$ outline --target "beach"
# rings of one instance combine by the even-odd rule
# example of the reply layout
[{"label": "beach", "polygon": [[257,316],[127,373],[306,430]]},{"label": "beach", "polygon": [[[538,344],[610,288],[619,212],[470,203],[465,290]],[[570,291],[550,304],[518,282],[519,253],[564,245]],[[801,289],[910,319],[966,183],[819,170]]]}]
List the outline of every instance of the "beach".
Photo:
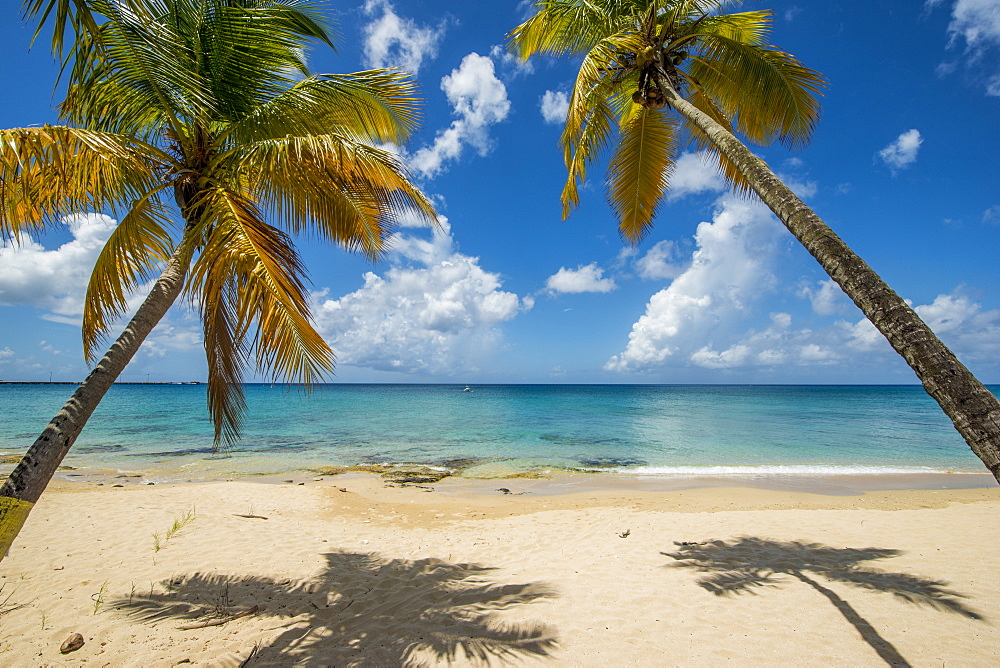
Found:
[{"label": "beach", "polygon": [[[369,473],[329,476],[306,474],[271,479],[152,485],[125,477],[116,483],[53,481],[0,567],[0,665],[217,666],[514,664],[604,666],[722,665],[996,665],[1000,663],[997,528],[1000,488],[861,490],[854,484],[797,485],[750,484],[737,480],[678,484],[669,489],[606,476],[557,476],[551,479],[443,480],[438,483],[399,485]],[[61,655],[60,645],[76,632],[85,644]]]}]

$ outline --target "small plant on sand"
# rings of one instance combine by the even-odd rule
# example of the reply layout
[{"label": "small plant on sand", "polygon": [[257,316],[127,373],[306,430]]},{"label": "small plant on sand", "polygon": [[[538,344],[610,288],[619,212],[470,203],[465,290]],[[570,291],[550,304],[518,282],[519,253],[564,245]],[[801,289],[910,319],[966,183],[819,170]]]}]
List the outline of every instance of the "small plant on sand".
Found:
[{"label": "small plant on sand", "polygon": [[196,510],[194,505],[188,512],[175,518],[173,523],[169,529],[167,530],[165,538],[168,540],[173,537],[176,533],[196,519]]},{"label": "small plant on sand", "polygon": [[107,592],[107,587],[108,581],[106,580],[101,586],[99,591],[91,596],[94,603],[93,613],[95,616],[103,605],[105,596]]},{"label": "small plant on sand", "polygon": [[154,552],[157,552],[166,546],[167,542],[183,528],[195,520],[197,516],[195,507],[193,507],[182,515],[177,516],[170,527],[166,531],[162,539],[160,533],[156,532],[152,533],[153,539],[153,546]]},{"label": "small plant on sand", "polygon": [[11,604],[10,600],[16,591],[16,588],[5,596],[3,594],[3,590],[7,583],[2,583],[0,586],[0,617],[15,610],[25,607],[26,604]]}]

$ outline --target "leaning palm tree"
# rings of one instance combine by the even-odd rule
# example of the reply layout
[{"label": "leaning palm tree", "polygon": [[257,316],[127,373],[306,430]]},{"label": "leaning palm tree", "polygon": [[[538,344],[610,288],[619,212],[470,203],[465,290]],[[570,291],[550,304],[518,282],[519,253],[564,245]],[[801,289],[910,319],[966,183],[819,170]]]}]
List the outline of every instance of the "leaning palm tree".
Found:
[{"label": "leaning palm tree", "polygon": [[819,118],[818,96],[825,83],[824,77],[766,41],[773,19],[770,11],[724,13],[737,0],[539,0],[534,15],[509,33],[512,48],[524,60],[535,54],[582,56],[561,141],[569,176],[562,194],[564,218],[578,203],[578,187],[590,165],[601,157],[614,139],[607,179],[608,197],[625,238],[635,243],[648,233],[680,150],[687,145],[707,152],[737,191],[758,196],[814,257],[907,362],[988,470],[1000,481],[1000,403],[951,352],[909,306],[762,162],[735,134],[754,144],[767,145],[779,141],[793,148],[806,144]]},{"label": "leaning palm tree", "polygon": [[[60,109],[65,125],[0,130],[0,235],[16,239],[59,222],[61,217],[78,211],[107,211],[121,220],[100,254],[89,283],[83,317],[84,352],[95,368],[28,451],[0,489],[0,556],[4,553],[94,409],[157,323],[182,293],[201,313],[208,366],[208,406],[215,425],[216,446],[237,440],[245,405],[240,384],[247,368],[308,386],[324,378],[333,369],[333,353],[311,324],[303,267],[289,235],[304,232],[376,259],[384,249],[397,215],[410,210],[434,222],[433,206],[409,180],[397,157],[371,144],[404,141],[417,121],[412,82],[400,72],[381,70],[345,75],[310,75],[302,55],[308,43],[327,39],[322,17],[300,0],[76,0],[100,20],[78,34],[67,58],[68,90]],[[155,277],[151,290],[119,337],[98,361],[96,356],[117,318],[127,314],[129,294]]]}]

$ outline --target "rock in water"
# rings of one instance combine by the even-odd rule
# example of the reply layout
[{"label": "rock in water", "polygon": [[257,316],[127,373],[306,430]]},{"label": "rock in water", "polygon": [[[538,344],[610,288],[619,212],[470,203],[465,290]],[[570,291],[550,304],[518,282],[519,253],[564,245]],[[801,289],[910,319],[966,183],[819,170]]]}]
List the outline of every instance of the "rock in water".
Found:
[{"label": "rock in water", "polygon": [[73,633],[61,644],[60,651],[63,655],[80,649],[85,643],[83,636],[79,633]]}]

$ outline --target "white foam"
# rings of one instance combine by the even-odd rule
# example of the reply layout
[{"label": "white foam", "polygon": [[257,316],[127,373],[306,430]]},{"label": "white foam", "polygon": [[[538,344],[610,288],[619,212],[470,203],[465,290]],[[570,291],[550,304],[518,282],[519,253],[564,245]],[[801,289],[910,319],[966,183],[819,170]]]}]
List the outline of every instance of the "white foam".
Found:
[{"label": "white foam", "polygon": [[622,467],[611,469],[592,469],[621,474],[640,476],[753,476],[757,475],[780,476],[829,476],[852,475],[935,474],[973,474],[973,471],[959,471],[916,466],[813,465],[742,465],[740,466],[667,466],[661,467],[651,466],[630,468]]}]

